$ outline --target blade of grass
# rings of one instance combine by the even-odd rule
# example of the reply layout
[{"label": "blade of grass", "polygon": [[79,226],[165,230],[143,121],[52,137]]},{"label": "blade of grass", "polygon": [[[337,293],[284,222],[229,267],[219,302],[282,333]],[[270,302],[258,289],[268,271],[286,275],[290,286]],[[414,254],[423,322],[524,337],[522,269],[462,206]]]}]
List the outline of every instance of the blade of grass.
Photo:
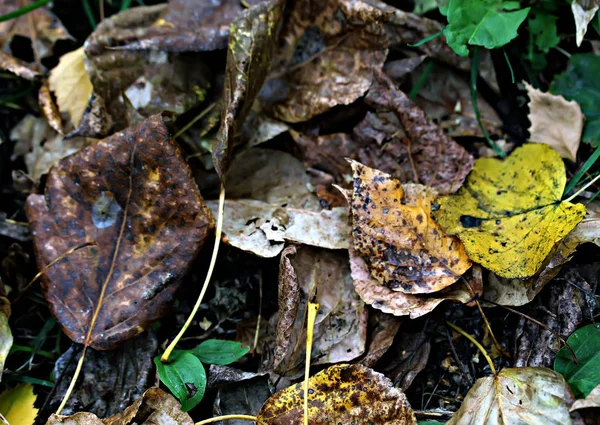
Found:
[{"label": "blade of grass", "polygon": [[128,9],[131,6],[132,0],[122,0],[121,2],[120,11],[124,11]]},{"label": "blade of grass", "polygon": [[514,85],[515,81],[515,78],[513,68],[507,53],[505,49],[503,49],[503,51],[504,57],[509,68],[511,76],[511,81]]},{"label": "blade of grass", "polygon": [[485,138],[489,145],[499,157],[503,158],[506,157],[506,153],[490,138],[482,123],[480,111],[478,106],[477,91],[477,82],[479,67],[479,62],[480,50],[478,46],[474,47],[471,65],[471,98],[477,121],[480,128]]},{"label": "blade of grass", "polygon": [[18,375],[14,375],[4,374],[2,378],[11,381],[30,383],[36,385],[40,385],[52,388],[54,387],[54,383],[44,380],[27,376]]},{"label": "blade of grass", "polygon": [[421,89],[434,68],[434,61],[429,61],[425,64],[425,68],[417,81],[411,90],[409,94],[409,99],[414,100]]},{"label": "blade of grass", "polygon": [[3,22],[19,17],[45,5],[51,1],[49,0],[39,0],[24,7],[8,13],[4,15],[0,16],[0,22]]},{"label": "blade of grass", "polygon": [[444,30],[442,30],[438,32],[428,36],[418,42],[414,44],[408,44],[409,47],[417,47],[422,45],[436,38],[441,35],[442,35],[443,31]]},{"label": "blade of grass", "polygon": [[577,185],[588,170],[593,166],[600,156],[600,147],[599,145],[592,154],[580,168],[569,182],[566,187],[564,191],[563,196],[567,194]]},{"label": "blade of grass", "polygon": [[89,0],[83,0],[82,4],[83,4],[84,11],[92,28],[95,29],[97,25],[96,20],[94,16],[93,10],[90,4]]}]

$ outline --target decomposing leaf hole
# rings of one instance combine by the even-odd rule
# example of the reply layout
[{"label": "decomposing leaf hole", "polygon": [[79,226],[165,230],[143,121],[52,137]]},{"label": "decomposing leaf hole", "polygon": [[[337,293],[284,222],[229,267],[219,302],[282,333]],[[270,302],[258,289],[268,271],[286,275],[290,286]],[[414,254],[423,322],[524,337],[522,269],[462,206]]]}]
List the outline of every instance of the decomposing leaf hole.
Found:
[{"label": "decomposing leaf hole", "polygon": [[116,200],[110,192],[102,192],[100,196],[95,202],[92,207],[92,220],[95,226],[100,229],[107,228],[115,224],[122,209]]}]

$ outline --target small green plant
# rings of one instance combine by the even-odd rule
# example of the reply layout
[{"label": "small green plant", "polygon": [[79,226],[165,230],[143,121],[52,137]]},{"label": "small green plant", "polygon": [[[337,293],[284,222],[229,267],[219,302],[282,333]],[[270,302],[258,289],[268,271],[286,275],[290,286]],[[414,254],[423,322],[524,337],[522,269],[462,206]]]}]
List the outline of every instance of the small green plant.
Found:
[{"label": "small green plant", "polygon": [[203,398],[206,386],[206,374],[203,364],[227,365],[236,361],[248,353],[249,347],[242,347],[240,342],[210,339],[189,350],[173,350],[167,362],[161,362],[160,355],[154,358],[159,378],[181,402],[183,411],[188,411],[195,407]]}]

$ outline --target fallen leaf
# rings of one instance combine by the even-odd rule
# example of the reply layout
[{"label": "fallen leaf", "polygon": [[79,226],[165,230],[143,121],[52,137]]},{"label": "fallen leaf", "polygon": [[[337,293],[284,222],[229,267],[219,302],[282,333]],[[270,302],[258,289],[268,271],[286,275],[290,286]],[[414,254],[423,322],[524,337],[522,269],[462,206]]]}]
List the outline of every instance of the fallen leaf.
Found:
[{"label": "fallen leaf", "polygon": [[[4,294],[0,298],[0,380],[1,380],[5,362],[13,343],[13,337],[9,323],[9,321],[11,314],[11,304]],[[0,408],[0,413],[4,412]],[[5,293],[3,289],[1,293]]]},{"label": "fallen leaf", "polygon": [[600,6],[600,1],[596,0],[589,1],[581,0],[575,0],[571,3],[571,7],[575,22],[576,28],[576,44],[578,48],[581,44],[586,33],[589,22],[593,19]]},{"label": "fallen leaf", "polygon": [[219,132],[213,144],[213,161],[217,172],[222,179],[229,167],[233,152],[238,142],[243,123],[248,115],[269,71],[280,28],[280,22],[285,2],[281,0],[268,0],[246,10],[231,22],[225,76],[224,101]]},{"label": "fallen leaf", "polygon": [[44,83],[40,87],[38,95],[38,102],[43,113],[49,125],[58,133],[62,135],[63,134],[62,125],[62,119],[59,111],[57,106],[53,100],[48,84]]},{"label": "fallen leaf", "polygon": [[16,142],[13,157],[23,156],[29,177],[37,184],[45,174],[62,159],[70,155],[79,151],[90,144],[91,139],[79,137],[67,139],[52,129],[46,120],[42,118],[37,118],[31,115],[26,115],[11,131],[10,136],[11,140]]},{"label": "fallen leaf", "polygon": [[372,310],[369,315],[369,323],[376,321],[372,330],[369,330],[370,340],[366,351],[366,355],[358,362],[367,367],[373,367],[392,345],[395,337],[402,323],[402,319],[391,315],[385,314],[378,310]]},{"label": "fallen leaf", "polygon": [[[464,179],[472,168],[473,158],[467,151],[447,136],[440,127],[433,123],[420,108],[416,107],[403,92],[397,89],[388,77],[381,73],[365,97],[366,103],[376,109],[376,113],[366,117],[354,130],[354,138],[362,143],[370,142],[372,154],[367,151],[359,157],[362,162],[371,163],[377,168],[394,176],[404,182],[411,182],[423,184],[432,187],[442,194],[453,193],[461,186]],[[391,157],[375,162],[381,144],[392,153]],[[379,167],[380,162],[385,162],[388,167]],[[368,154],[370,161],[362,156]],[[373,144],[373,140],[378,141],[377,145]]]},{"label": "fallen leaf", "polygon": [[30,81],[32,81],[36,78],[42,75],[41,70],[35,65],[28,64],[15,57],[8,54],[0,50],[0,69],[9,71],[20,77]]},{"label": "fallen leaf", "polygon": [[567,425],[572,423],[569,413],[569,407],[573,400],[569,387],[561,375],[547,368],[533,367],[525,368],[510,368],[502,370],[498,375],[478,379],[466,396],[460,408],[447,423],[447,425],[484,425],[499,424],[514,425],[526,423],[530,425]]},{"label": "fallen leaf", "polygon": [[[251,252],[262,257],[275,257],[283,250],[285,241],[332,249],[347,249],[349,244],[348,238],[349,232],[347,221],[347,207],[342,207],[316,212],[310,210],[286,207],[253,200],[226,200],[224,213],[223,230],[225,237],[225,242],[242,250]],[[207,201],[208,205],[213,211],[217,212],[217,201]]]},{"label": "fallen leaf", "polygon": [[323,2],[311,0],[294,1],[289,18],[282,30],[281,38],[284,44],[275,58],[272,72],[259,97],[261,102],[272,111],[275,118],[290,123],[305,121],[328,110],[337,105],[347,105],[359,98],[370,86],[375,72],[380,70],[387,55],[387,39],[380,17],[382,13],[375,8],[365,9],[356,6],[357,2],[350,2],[339,0],[330,0]]},{"label": "fallen leaf", "polygon": [[600,146],[600,101],[600,81],[595,77],[600,70],[600,56],[593,54],[572,54],[567,69],[564,73],[556,77],[550,87],[550,93],[557,95],[561,95],[567,100],[574,100],[579,104],[586,118],[582,140],[595,146]]},{"label": "fallen leaf", "polygon": [[563,97],[541,92],[525,82],[525,86],[530,99],[528,120],[532,123],[528,130],[530,134],[529,142],[547,144],[556,150],[560,156],[575,162],[577,158],[577,154],[584,125],[584,117],[580,107],[575,101],[567,102]]},{"label": "fallen leaf", "polygon": [[353,160],[351,164],[354,174],[354,190],[351,203],[353,245],[355,252],[363,257],[373,276],[384,286],[392,290],[412,294],[429,293],[438,291],[456,282],[472,265],[458,238],[446,235],[431,217],[432,206],[437,195],[436,191],[425,186],[410,184],[402,185],[388,174],[367,167]]},{"label": "fallen leaf", "polygon": [[577,410],[589,408],[600,408],[600,383],[587,395],[585,399],[576,400],[573,404],[570,409],[571,412]]},{"label": "fallen leaf", "polygon": [[[7,51],[14,36],[21,36],[31,40],[34,53],[35,62],[39,64],[39,60],[52,55],[53,46],[59,40],[73,39],[62,24],[55,15],[51,13],[48,6],[43,6],[29,12],[14,19],[3,22],[0,22],[0,50]],[[21,0],[0,0],[0,17],[19,9],[31,1],[25,2]]]},{"label": "fallen leaf", "polygon": [[[403,392],[393,386],[385,376],[361,365],[351,365],[341,364],[330,367],[308,379],[308,423],[348,423],[352,422],[356,425],[416,425],[416,418]],[[303,383],[298,383],[279,392],[270,397],[257,415],[257,425],[302,425],[303,421]]]},{"label": "fallen leaf", "polygon": [[590,324],[575,331],[567,340],[577,359],[577,364],[575,364],[569,350],[565,347],[561,348],[556,356],[554,364],[554,370],[564,376],[572,390],[576,398],[583,398],[588,396],[594,388],[600,384],[600,328],[596,325]]},{"label": "fallen leaf", "polygon": [[[242,414],[255,416],[266,401],[271,396],[270,385],[268,375],[264,376],[259,375],[244,379],[230,385],[225,385],[219,388],[213,406],[213,413],[216,415],[238,415]],[[242,422],[242,420],[230,419],[228,425],[247,425],[247,421]]]},{"label": "fallen leaf", "polygon": [[582,204],[574,204],[561,200],[566,181],[564,164],[558,153],[545,144],[527,144],[518,148],[504,161],[493,158],[479,158],[463,186],[457,194],[438,198],[439,210],[433,213],[435,219],[448,235],[456,235],[461,239],[470,258],[502,277],[511,278],[524,278],[532,276],[538,271],[555,244],[561,241],[577,224],[584,217],[586,210]]},{"label": "fallen leaf", "polygon": [[25,383],[27,384],[20,384],[13,388],[3,391],[0,395],[0,414],[10,425],[33,425],[39,409],[34,407],[36,396],[33,391],[33,384]]},{"label": "fallen leaf", "polygon": [[[105,416],[115,415],[126,408],[142,395],[145,389],[152,385],[155,379],[152,358],[158,347],[156,336],[151,330],[135,337],[113,350],[107,351],[87,350],[84,362],[78,383],[62,411],[66,415],[83,411]],[[54,367],[55,385],[51,397],[42,407],[40,413],[40,417],[49,417],[60,405],[76,369],[83,346],[73,343],[69,349],[59,357]]]},{"label": "fallen leaf", "polygon": [[44,272],[42,279],[43,291],[52,312],[72,340],[99,349],[109,349],[139,333],[164,314],[173,299],[177,280],[182,276],[202,245],[213,223],[212,215],[203,202],[190,171],[179,150],[170,137],[161,116],[157,115],[66,158],[51,170],[46,185],[46,196],[30,195],[25,206],[35,246],[37,265],[41,269],[70,249],[91,242],[97,244],[77,250]]},{"label": "fallen leaf", "polygon": [[193,425],[194,423],[188,414],[182,411],[178,402],[171,396],[160,389],[154,387],[145,391],[143,395],[123,411],[105,419],[99,419],[95,414],[89,413],[77,413],[71,416],[56,415],[52,414],[45,425],[171,425],[175,424],[180,425]]},{"label": "fallen leaf", "polygon": [[348,260],[344,254],[333,251],[320,250],[304,246],[290,246],[283,251],[280,262],[278,308],[273,364],[272,366],[278,374],[296,379],[304,374],[304,365],[306,346],[306,326],[305,319],[309,301],[320,305],[313,332],[313,346],[311,354],[311,365],[345,362],[353,360],[365,351],[367,310],[354,290]]},{"label": "fallen leaf", "polygon": [[68,114],[73,127],[76,128],[79,124],[88,105],[93,89],[92,84],[85,68],[84,59],[84,47],[65,54],[61,57],[57,66],[51,70],[49,80],[50,89],[55,93],[60,111]]}]

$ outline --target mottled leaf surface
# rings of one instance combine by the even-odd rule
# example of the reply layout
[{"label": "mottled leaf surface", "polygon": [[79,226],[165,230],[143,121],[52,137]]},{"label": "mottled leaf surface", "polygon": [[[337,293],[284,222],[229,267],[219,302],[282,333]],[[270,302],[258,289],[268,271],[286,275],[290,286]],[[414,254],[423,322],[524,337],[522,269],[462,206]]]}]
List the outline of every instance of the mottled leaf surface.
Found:
[{"label": "mottled leaf surface", "polygon": [[574,204],[561,200],[566,180],[565,166],[558,153],[548,146],[541,144],[527,144],[515,150],[505,161],[493,158],[481,158],[477,160],[463,187],[456,194],[438,199],[441,208],[434,213],[434,218],[448,234],[458,236],[465,246],[470,258],[502,277],[513,278],[530,277],[536,273],[555,244],[561,241],[584,217],[586,210],[582,204]]},{"label": "mottled leaf surface", "polygon": [[[383,375],[361,365],[340,364],[331,367],[309,378],[308,386],[308,423],[353,423],[357,425],[416,425],[415,416],[403,392],[393,386],[390,380]],[[303,425],[303,409],[304,383],[302,382],[291,386],[273,395],[257,414],[257,425]]]},{"label": "mottled leaf surface", "polygon": [[[99,349],[109,349],[139,333],[164,314],[173,299],[176,281],[185,274],[187,267],[195,257],[213,223],[211,213],[204,204],[190,171],[179,150],[170,138],[161,116],[157,115],[85,149],[61,161],[49,174],[45,195],[30,195],[26,210],[35,247],[37,264],[40,269],[71,249],[87,243],[96,243],[77,250],[59,261],[42,276],[42,288],[52,312],[72,340]],[[98,316],[88,340],[86,340],[95,312]]]},{"label": "mottled leaf surface", "polygon": [[350,162],[354,173],[354,188],[351,205],[353,232],[352,236],[354,249],[368,264],[372,275],[384,286],[392,290],[412,294],[436,292],[454,283],[472,265],[459,238],[446,235],[442,230],[431,218],[431,212],[437,193],[426,186],[410,184],[402,185],[388,174],[365,166],[355,161]]}]

